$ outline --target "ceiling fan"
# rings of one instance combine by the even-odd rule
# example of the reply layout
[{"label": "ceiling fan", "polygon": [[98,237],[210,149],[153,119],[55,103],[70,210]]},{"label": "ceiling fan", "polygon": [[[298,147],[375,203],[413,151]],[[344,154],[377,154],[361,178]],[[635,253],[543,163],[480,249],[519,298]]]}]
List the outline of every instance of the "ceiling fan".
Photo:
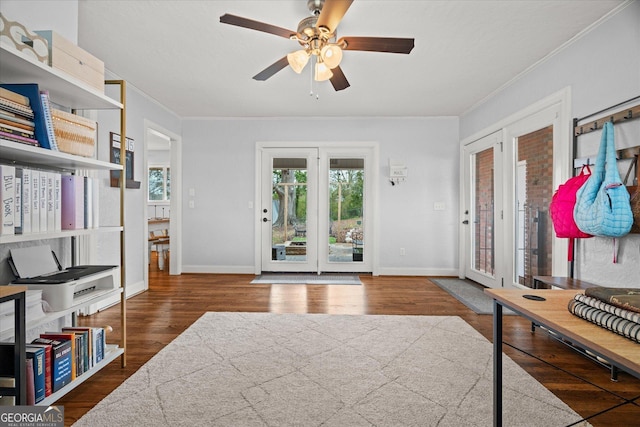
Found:
[{"label": "ceiling fan", "polygon": [[316,81],[330,81],[336,91],[347,89],[350,85],[339,65],[345,50],[366,51],[409,54],[414,46],[414,38],[360,37],[345,36],[337,40],[336,29],[354,0],[307,0],[307,6],[313,15],[301,20],[296,31],[291,30],[254,20],[229,14],[223,14],[219,22],[264,32],[297,41],[302,48],[288,54],[254,76],[253,79],[262,81],[266,80],[284,68],[289,65],[296,73],[300,73],[311,58],[315,59],[314,77]]}]

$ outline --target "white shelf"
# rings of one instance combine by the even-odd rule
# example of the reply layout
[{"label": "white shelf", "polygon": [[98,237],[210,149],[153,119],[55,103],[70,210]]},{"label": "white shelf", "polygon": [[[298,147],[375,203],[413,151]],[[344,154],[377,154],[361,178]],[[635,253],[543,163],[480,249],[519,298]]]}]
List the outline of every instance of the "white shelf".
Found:
[{"label": "white shelf", "polygon": [[[124,103],[117,101],[76,78],[27,56],[21,52],[10,47],[0,45],[0,83],[37,83],[41,90],[47,90],[53,102],[68,108],[79,110],[99,110],[106,109],[117,110],[126,114]],[[122,165],[45,149],[15,142],[0,138],[0,162],[58,171],[95,170],[111,170],[120,171],[124,169]],[[26,329],[31,329],[112,297],[119,295],[124,299],[126,283],[123,278],[119,288],[99,289],[86,295],[78,297],[68,309],[47,314],[41,318],[26,322]],[[68,230],[20,235],[0,236],[0,245],[45,239],[70,238],[77,236],[106,232],[120,232],[124,230],[124,223],[119,226],[103,227],[94,229]],[[105,352],[105,358],[98,364],[55,393],[41,401],[37,405],[50,405],[81,384],[119,356],[125,354],[126,345],[123,341],[121,349],[116,345],[109,345]],[[0,339],[8,335],[19,334],[24,337],[25,331],[11,331],[0,332]],[[120,214],[124,211],[124,194],[121,188]],[[122,312],[121,319],[121,326],[124,334],[126,313]],[[120,250],[120,259],[121,275],[124,262],[123,254]],[[124,124],[121,120],[120,133],[125,134]],[[121,82],[121,88],[126,87]]]},{"label": "white shelf", "polygon": [[0,78],[3,83],[38,83],[40,89],[48,90],[52,99],[58,104],[75,109],[122,109],[123,105],[76,78],[27,56],[20,51],[0,45]]},{"label": "white shelf", "polygon": [[[26,319],[26,324],[25,331],[32,329],[60,318],[77,311],[92,304],[94,304],[123,292],[123,287],[105,290],[97,290],[83,297],[75,304],[67,309],[53,312],[48,312],[43,316],[33,320]],[[0,341],[5,341],[13,337],[13,329],[0,332]]]},{"label": "white shelf", "polygon": [[108,352],[106,352],[104,359],[89,370],[85,372],[56,392],[52,394],[36,404],[38,406],[47,406],[51,405],[75,388],[87,380],[111,362],[124,353],[124,350],[116,345],[107,344]]},{"label": "white shelf", "polygon": [[103,161],[92,158],[84,157],[32,146],[0,138],[0,159],[25,165],[38,166],[49,169],[64,171],[74,171],[78,169],[107,170],[123,170],[123,165]]},{"label": "white shelf", "polygon": [[0,236],[0,244],[21,242],[50,239],[65,238],[109,232],[118,232],[123,230],[123,227],[119,226],[110,226],[104,227],[86,229],[68,230],[64,230],[52,232],[40,233],[34,233],[10,235],[4,235]]}]

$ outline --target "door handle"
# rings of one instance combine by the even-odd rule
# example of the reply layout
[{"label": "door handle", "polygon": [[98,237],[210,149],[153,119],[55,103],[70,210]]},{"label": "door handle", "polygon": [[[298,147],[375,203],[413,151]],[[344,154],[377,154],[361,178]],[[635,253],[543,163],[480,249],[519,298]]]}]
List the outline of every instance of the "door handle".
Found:
[{"label": "door handle", "polygon": [[269,222],[269,218],[268,220],[265,216],[265,219],[264,217],[262,221],[265,222]]},{"label": "door handle", "polygon": [[464,220],[463,222],[462,220],[462,224],[466,224],[464,225],[469,224],[469,221],[468,220]]}]

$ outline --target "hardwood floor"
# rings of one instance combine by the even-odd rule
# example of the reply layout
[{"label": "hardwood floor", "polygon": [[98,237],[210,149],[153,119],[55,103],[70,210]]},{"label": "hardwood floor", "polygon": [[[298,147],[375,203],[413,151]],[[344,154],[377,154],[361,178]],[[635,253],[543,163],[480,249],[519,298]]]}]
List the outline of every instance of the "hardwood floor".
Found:
[{"label": "hardwood floor", "polygon": [[[65,425],[70,425],[90,409],[207,311],[352,314],[419,315],[453,315],[460,316],[491,341],[492,333],[492,316],[476,314],[424,277],[380,277],[362,276],[363,286],[342,285],[285,285],[275,286],[250,284],[253,275],[199,274],[184,274],[180,276],[169,276],[167,271],[157,271],[157,263],[151,262],[150,290],[127,300],[127,330],[128,344],[125,369],[121,367],[120,361],[115,361],[57,402],[65,408]],[[609,380],[609,371],[581,356],[541,331],[531,334],[529,322],[518,316],[505,316],[504,327],[505,352],[528,372],[582,416],[588,417],[617,405],[622,405],[588,420],[593,426],[640,426],[640,380],[621,372],[617,383]],[[119,305],[91,316],[79,318],[79,324],[95,326],[111,325],[114,330],[107,338],[112,341],[120,340]],[[487,404],[491,405],[491,398],[487,395]],[[633,403],[624,404],[626,400],[635,400]]]}]

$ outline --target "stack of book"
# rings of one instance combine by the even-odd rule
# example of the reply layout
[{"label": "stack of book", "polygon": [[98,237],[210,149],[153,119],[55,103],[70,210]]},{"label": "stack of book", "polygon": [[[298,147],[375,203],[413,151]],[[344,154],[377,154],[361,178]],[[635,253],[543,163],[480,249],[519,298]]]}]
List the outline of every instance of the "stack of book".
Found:
[{"label": "stack of book", "polygon": [[8,140],[23,143],[35,146],[40,146],[35,136],[34,112],[30,104],[29,98],[25,96],[4,88],[0,87],[0,138]]},{"label": "stack of book", "polygon": [[596,287],[586,289],[584,294],[578,294],[569,302],[568,309],[573,314],[634,341],[640,343],[640,288],[619,288]]},{"label": "stack of book", "polygon": [[[30,343],[26,345],[26,377],[27,405],[37,404],[53,393],[58,391],[101,362],[104,358],[108,350],[105,341],[105,328],[93,327],[64,327],[61,331],[44,333]],[[13,369],[14,343],[0,343],[0,387],[13,387],[15,383],[15,375]],[[0,406],[11,405],[15,404],[14,396],[0,396]]]}]

